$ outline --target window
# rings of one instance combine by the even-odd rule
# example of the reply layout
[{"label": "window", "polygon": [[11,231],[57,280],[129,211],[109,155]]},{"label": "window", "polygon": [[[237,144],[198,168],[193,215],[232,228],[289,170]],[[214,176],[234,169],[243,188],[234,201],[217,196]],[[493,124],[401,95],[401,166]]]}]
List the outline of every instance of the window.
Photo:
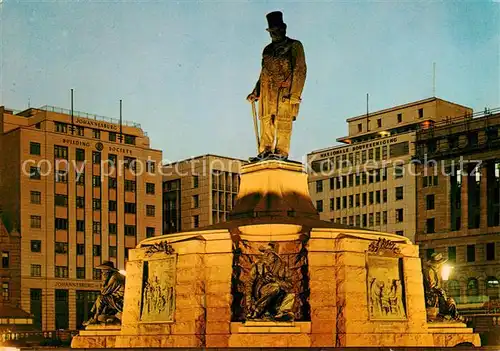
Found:
[{"label": "window", "polygon": [[93,210],[101,210],[101,199],[93,199],[92,206]]},{"label": "window", "polygon": [[476,132],[472,133],[469,133],[468,136],[468,145],[471,146],[477,146],[478,142],[478,133]]},{"label": "window", "polygon": [[85,268],[83,267],[77,267],[76,270],[76,278],[79,279],[85,279]]},{"label": "window", "polygon": [[146,216],[153,217],[155,216],[155,206],[153,205],[146,205]]},{"label": "window", "polygon": [[9,283],[7,282],[3,282],[2,285],[2,297],[3,301],[8,301],[9,299]]},{"label": "window", "polygon": [[435,218],[427,218],[426,221],[426,233],[435,233]]},{"label": "window", "polygon": [[369,203],[371,206],[374,202],[374,192],[372,191],[373,192],[369,192]]},{"label": "window", "polygon": [[419,108],[418,111],[418,118],[423,118],[424,114],[423,113],[423,108]]},{"label": "window", "polygon": [[112,167],[116,167],[118,163],[117,160],[117,155],[113,154],[109,154],[108,157],[109,165],[110,169]]},{"label": "window", "polygon": [[350,208],[354,207],[354,195],[349,195],[349,206]]},{"label": "window", "polygon": [[426,255],[425,255],[427,260],[430,260],[435,251],[433,248],[430,248],[426,249]]},{"label": "window", "polygon": [[113,200],[110,200],[108,206],[108,210],[111,212],[116,212],[117,210],[117,201]]},{"label": "window", "polygon": [[386,203],[387,201],[387,189],[384,189],[382,192],[382,199],[383,203]]},{"label": "window", "polygon": [[9,268],[9,252],[2,252],[2,268]]},{"label": "window", "polygon": [[101,153],[99,152],[93,151],[92,154],[92,163],[95,164],[100,164],[101,162]]},{"label": "window", "polygon": [[108,228],[109,234],[117,234],[117,224],[115,223],[109,223]]},{"label": "window", "polygon": [[136,190],[136,182],[131,180],[125,180],[125,184],[124,182],[125,187],[125,191],[131,192],[135,192]]},{"label": "window", "polygon": [[99,245],[93,245],[93,256],[96,257],[102,256],[101,255],[101,246]]},{"label": "window", "polygon": [[155,236],[155,228],[153,227],[146,227],[146,237],[149,238]]},{"label": "window", "polygon": [[135,145],[136,141],[136,137],[134,136],[129,135],[125,135],[125,144]]},{"label": "window", "polygon": [[397,122],[400,123],[401,123],[403,119],[402,117],[402,113],[398,113],[397,116]]},{"label": "window", "polygon": [[196,215],[192,217],[193,224],[193,228],[198,228],[199,226],[199,215]]},{"label": "window", "polygon": [[77,148],[75,153],[76,161],[82,162],[85,161],[85,151],[86,150]]},{"label": "window", "polygon": [[41,129],[41,123],[39,122],[35,124],[35,128],[37,129]]},{"label": "window", "polygon": [[394,177],[395,179],[402,178],[404,173],[404,168],[401,166],[394,166]]},{"label": "window", "polygon": [[93,224],[93,229],[92,229],[94,234],[100,234],[101,232],[101,223],[96,221],[94,221]]},{"label": "window", "polygon": [[116,140],[116,136],[117,136],[115,132],[110,132],[108,133],[109,141],[111,141],[115,142]]},{"label": "window", "polygon": [[55,253],[62,254],[66,254],[68,251],[68,243],[62,242],[55,242]]},{"label": "window", "polygon": [[67,278],[68,276],[68,267],[64,266],[55,266],[55,277],[62,278]]},{"label": "window", "polygon": [[404,219],[403,214],[403,209],[398,209],[394,210],[396,211],[396,222],[398,223],[403,222]]},{"label": "window", "polygon": [[112,177],[108,178],[108,187],[111,189],[116,189],[117,187],[117,179],[115,178],[110,178]]},{"label": "window", "polygon": [[101,278],[101,270],[99,269],[93,268],[93,280],[100,280]]},{"label": "window", "polygon": [[426,196],[426,209],[429,210],[433,210],[435,207],[435,195],[433,194],[431,194]]},{"label": "window", "polygon": [[396,201],[401,200],[403,200],[404,195],[403,194],[403,186],[399,186],[401,187],[396,187],[395,190],[395,199]]},{"label": "window", "polygon": [[323,192],[323,182],[322,180],[318,180],[317,182],[316,180],[316,192],[318,193]]},{"label": "window", "polygon": [[376,212],[375,215],[375,225],[378,226],[381,224],[381,214],[380,212]]},{"label": "window", "polygon": [[147,172],[153,174],[155,171],[156,165],[154,161],[148,160],[146,164],[146,166]]},{"label": "window", "polygon": [[475,245],[467,245],[467,262],[474,262],[475,260]]},{"label": "window", "polygon": [[30,227],[33,228],[41,228],[41,216],[33,215],[31,215],[30,218]]},{"label": "window", "polygon": [[55,229],[58,230],[67,230],[68,228],[68,220],[64,218],[55,218]]},{"label": "window", "polygon": [[81,209],[85,208],[85,198],[83,197],[77,196],[76,199],[76,207],[79,208],[83,208]]},{"label": "window", "polygon": [[479,292],[479,287],[478,280],[474,278],[469,278],[467,285],[467,295],[470,296],[477,296]]},{"label": "window", "polygon": [[41,179],[40,168],[38,167],[31,166],[30,169],[30,179],[36,180],[40,180]]},{"label": "window", "polygon": [[55,206],[66,207],[68,206],[68,197],[65,195],[60,194],[56,194],[55,197]]},{"label": "window", "polygon": [[448,250],[448,260],[451,262],[456,262],[456,247],[454,246],[450,246],[452,247],[448,247],[447,252]]},{"label": "window", "polygon": [[409,153],[409,141],[404,141],[406,142],[402,142],[390,145],[389,150],[390,158],[393,158],[401,156],[408,155]]},{"label": "window", "polygon": [[92,134],[93,138],[98,139],[100,139],[100,130],[94,129],[92,129]]},{"label": "window", "polygon": [[[317,202],[316,200],[316,207],[318,212],[323,212],[323,202],[322,200],[318,200]],[[344,207],[346,207],[345,205]]]},{"label": "window", "polygon": [[125,213],[131,214],[135,214],[136,212],[136,203],[133,203],[125,202]]},{"label": "window", "polygon": [[127,236],[136,236],[136,227],[132,225],[125,225],[124,229],[126,237]]},{"label": "window", "polygon": [[400,236],[404,236],[404,231],[400,230],[398,231],[396,231],[395,234]]},{"label": "window", "polygon": [[135,170],[136,159],[134,158],[125,156],[124,159],[124,167],[130,169]]},{"label": "window", "polygon": [[77,244],[76,247],[77,255],[85,255],[85,244]]},{"label": "window", "polygon": [[358,128],[358,132],[362,132],[362,125],[360,122],[357,126]]},{"label": "window", "polygon": [[85,174],[82,170],[82,172],[79,172],[77,169],[75,172],[75,176],[76,184],[79,185],[84,185],[85,183]]},{"label": "window", "polygon": [[41,252],[41,240],[31,240],[31,252]]},{"label": "window", "polygon": [[388,220],[386,219],[388,218],[387,215],[387,211],[383,211],[382,214],[382,218],[383,224],[387,224]]},{"label": "window", "polygon": [[55,174],[55,182],[63,183],[67,183],[68,179],[67,171],[65,170],[57,170]]},{"label": "window", "polygon": [[129,248],[125,248],[124,252],[124,256],[127,261],[129,258],[129,250],[130,250]]},{"label": "window", "polygon": [[192,178],[193,184],[193,188],[198,188],[199,186],[199,176],[197,175],[193,175]]},{"label": "window", "polygon": [[360,206],[360,194],[356,194],[355,197],[355,206],[358,207]]},{"label": "window", "polygon": [[41,277],[41,265],[39,264],[31,264],[30,271],[30,276],[33,277]]},{"label": "window", "polygon": [[495,243],[487,243],[486,246],[486,260],[491,261],[491,260],[495,260]]},{"label": "window", "polygon": [[342,199],[342,208],[345,208],[343,209],[347,208],[347,196],[343,196]]},{"label": "window", "polygon": [[363,227],[367,227],[368,222],[367,221],[367,214],[363,214],[362,217],[362,225]]},{"label": "window", "polygon": [[79,231],[84,232],[85,230],[85,224],[84,220],[77,220],[76,223],[76,230]]},{"label": "window", "polygon": [[84,128],[82,127],[77,126],[76,128],[77,134],[77,135],[82,136],[84,136]]},{"label": "window", "polygon": [[99,175],[95,175],[93,176],[92,177],[92,183],[93,187],[101,187],[101,177]]},{"label": "window", "polygon": [[117,247],[115,246],[109,246],[109,257],[111,257],[116,258],[117,256]]},{"label": "window", "polygon": [[30,194],[30,202],[33,204],[41,204],[41,192],[35,191],[31,191]]},{"label": "window", "polygon": [[377,128],[381,128],[382,126],[382,119],[377,119]]},{"label": "window", "polygon": [[66,123],[56,122],[55,123],[55,128],[56,132],[65,133],[67,133],[67,125]]},{"label": "window", "polygon": [[155,184],[153,183],[146,183],[146,194],[155,194]]},{"label": "window", "polygon": [[58,159],[67,159],[68,157],[68,149],[67,147],[55,145],[54,148],[54,157]]},{"label": "window", "polygon": [[375,214],[371,213],[369,215],[369,225],[371,228],[374,224],[374,215]]},{"label": "window", "polygon": [[41,144],[39,143],[34,142],[30,142],[30,154],[33,155],[41,155]]}]

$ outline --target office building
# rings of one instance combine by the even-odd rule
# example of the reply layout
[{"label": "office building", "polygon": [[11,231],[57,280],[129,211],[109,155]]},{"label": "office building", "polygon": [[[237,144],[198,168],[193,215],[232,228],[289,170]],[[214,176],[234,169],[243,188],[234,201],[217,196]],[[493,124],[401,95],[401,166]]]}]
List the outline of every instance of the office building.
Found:
[{"label": "office building", "polygon": [[210,225],[225,221],[228,217],[235,202],[239,187],[239,176],[240,168],[246,161],[227,157],[212,155],[203,155],[163,166],[163,196],[164,200],[163,215],[163,234],[173,233]]},{"label": "office building", "polygon": [[118,269],[124,269],[129,249],[146,237],[161,234],[161,218],[162,200],[161,193],[162,179],[156,168],[161,165],[162,153],[150,147],[149,138],[137,124],[79,112],[45,106],[17,112],[0,107],[0,202],[4,216],[20,233],[21,274],[20,291],[21,308],[33,314],[43,330],[76,329],[89,317],[89,312],[101,286],[99,265],[106,260],[112,261]]},{"label": "office building", "polygon": [[320,214],[320,219],[402,235],[414,240],[416,217],[415,201],[416,189],[416,178],[414,174],[414,165],[410,162],[414,153],[415,136],[417,131],[428,127],[441,120],[472,114],[472,109],[434,97],[347,119],[349,135],[337,139],[342,145],[321,149],[308,154],[309,184],[311,196]]}]

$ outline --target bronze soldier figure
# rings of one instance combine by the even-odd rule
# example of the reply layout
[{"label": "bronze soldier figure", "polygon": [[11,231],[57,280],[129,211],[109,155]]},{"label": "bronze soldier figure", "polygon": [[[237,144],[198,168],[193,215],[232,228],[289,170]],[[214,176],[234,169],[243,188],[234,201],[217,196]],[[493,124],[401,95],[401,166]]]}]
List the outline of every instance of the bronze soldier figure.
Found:
[{"label": "bronze soldier figure", "polygon": [[287,268],[285,264],[277,253],[273,245],[266,247],[258,248],[262,255],[253,265],[250,272],[250,277],[245,287],[245,292],[247,312],[247,319],[289,320],[294,320],[293,306],[295,299],[295,295],[291,292],[291,284],[287,276]]},{"label": "bronze soldier figure", "polygon": [[92,308],[91,312],[93,315],[84,325],[103,323],[113,323],[121,320],[121,314],[123,311],[123,303],[125,284],[125,277],[115,269],[113,262],[105,261],[99,266],[95,268],[102,269],[102,278],[103,284],[101,291]]},{"label": "bronze soldier figure", "polygon": [[273,154],[285,159],[289,154],[292,125],[298,114],[302,91],[304,86],[306,75],[306,65],[303,47],[300,41],[288,38],[286,34],[286,25],[283,21],[283,14],[278,10],[267,15],[268,27],[272,42],[264,48],[262,60],[262,67],[259,79],[253,91],[248,95],[247,100],[252,103],[259,101],[260,134],[259,153],[258,158],[265,158]]}]

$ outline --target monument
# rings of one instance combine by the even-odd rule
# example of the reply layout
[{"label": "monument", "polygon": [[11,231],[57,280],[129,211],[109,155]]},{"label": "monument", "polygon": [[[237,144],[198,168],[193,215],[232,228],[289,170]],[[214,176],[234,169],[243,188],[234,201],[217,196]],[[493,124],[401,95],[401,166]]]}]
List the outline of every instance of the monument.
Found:
[{"label": "monument", "polygon": [[[297,113],[306,71],[301,42],[286,38],[282,13],[274,12],[267,16],[272,43],[264,49],[262,71],[255,90],[248,98],[252,103],[258,98],[260,102],[261,133],[258,139],[259,155],[241,169],[241,183],[235,205],[228,221],[207,227],[143,240],[128,256],[121,324],[91,324],[72,340],[72,348],[125,348],[326,347],[433,347],[450,347],[462,344],[480,346],[479,336],[459,321],[453,313],[451,302],[440,289],[436,256],[426,271],[425,294],[421,261],[418,255],[418,247],[405,237],[321,221],[309,195],[306,171],[301,163],[288,161],[291,124]],[[441,319],[428,318],[426,300],[440,307]],[[211,177],[206,177],[206,186],[210,186]]]}]

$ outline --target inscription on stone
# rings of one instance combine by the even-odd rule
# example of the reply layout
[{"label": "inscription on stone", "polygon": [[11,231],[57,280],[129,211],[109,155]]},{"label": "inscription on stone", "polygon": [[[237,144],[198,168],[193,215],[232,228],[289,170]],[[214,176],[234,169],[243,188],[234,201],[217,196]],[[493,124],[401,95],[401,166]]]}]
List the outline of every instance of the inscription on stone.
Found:
[{"label": "inscription on stone", "polygon": [[141,311],[141,322],[172,322],[174,318],[175,302],[175,287],[176,259],[176,255],[170,255],[161,259],[148,260],[144,261],[142,300]]},{"label": "inscription on stone", "polygon": [[386,252],[391,253],[396,255],[400,254],[400,250],[397,246],[396,242],[384,238],[380,238],[376,241],[372,241],[368,247],[368,251],[372,253],[379,253]]},{"label": "inscription on stone", "polygon": [[405,298],[404,283],[402,272],[402,264],[401,259],[392,257],[383,257],[372,255],[367,255],[367,285],[369,313],[370,319],[395,320],[406,320]]}]

